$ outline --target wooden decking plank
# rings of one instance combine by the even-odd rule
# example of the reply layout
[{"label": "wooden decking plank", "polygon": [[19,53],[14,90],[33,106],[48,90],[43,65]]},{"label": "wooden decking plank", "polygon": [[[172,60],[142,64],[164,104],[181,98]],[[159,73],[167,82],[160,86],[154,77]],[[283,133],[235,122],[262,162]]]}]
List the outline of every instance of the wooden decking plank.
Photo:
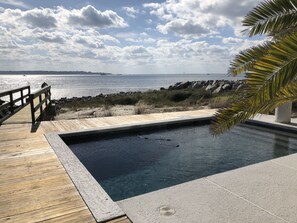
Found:
[{"label": "wooden decking plank", "polygon": [[25,178],[24,177],[22,181],[19,181],[15,182],[8,187],[6,183],[1,183],[0,188],[0,196],[1,194],[0,202],[6,195],[10,194],[14,194],[15,195],[19,193],[24,193],[41,188],[48,188],[46,189],[51,190],[57,187],[63,185],[72,184],[72,183],[68,177],[68,176],[61,172],[60,173],[56,172],[56,174],[47,176],[43,178],[43,176],[39,176],[39,178],[35,178],[31,179],[31,177]]},{"label": "wooden decking plank", "polygon": [[41,210],[39,209],[27,212],[22,213],[17,215],[10,216],[0,219],[0,222],[4,222],[9,223],[18,222],[18,223],[22,222],[26,223],[27,222],[39,222],[47,220],[49,220],[71,214],[83,211],[87,211],[87,208],[84,203],[79,200],[75,200],[77,201],[73,201],[51,206],[44,208]]},{"label": "wooden decking plank", "polygon": [[98,127],[96,123],[95,123],[93,119],[86,119],[84,120],[87,125],[91,128],[95,128]]},{"label": "wooden decking plank", "polygon": [[[16,139],[24,139],[33,138],[37,137],[36,138],[40,137],[40,134],[33,133],[21,131],[15,131],[17,132],[6,133],[0,132],[0,139],[4,139],[5,138],[5,141],[12,141]],[[4,141],[4,140],[0,140],[3,141]]]},{"label": "wooden decking plank", "polygon": [[58,131],[56,127],[54,126],[53,121],[43,121],[45,122],[41,122],[40,127],[43,131],[45,133],[56,132]]},{"label": "wooden decking plank", "polygon": [[7,171],[3,173],[1,173],[0,178],[0,185],[5,185],[12,184],[24,181],[39,179],[40,179],[40,176],[45,177],[47,177],[53,175],[57,175],[61,174],[65,172],[63,168],[59,164],[55,163],[48,163],[44,165],[36,165],[28,171],[28,169],[22,167],[14,168],[15,171]]},{"label": "wooden decking plank", "polygon": [[43,150],[52,150],[48,143],[42,140],[38,140],[38,141],[30,143],[16,143],[8,145],[4,143],[0,144],[0,156],[10,154],[20,153],[24,153],[32,151]]},{"label": "wooden decking plank", "polygon": [[84,210],[78,212],[72,213],[55,218],[43,221],[41,222],[46,223],[58,223],[56,222],[63,223],[95,223],[95,221],[93,217],[88,210]]},{"label": "wooden decking plank", "polygon": [[27,144],[31,145],[32,142],[32,148],[34,145],[34,143],[45,142],[47,142],[46,138],[42,135],[41,135],[34,137],[30,137],[23,139],[18,139],[7,141],[9,140],[2,140],[4,139],[0,138],[0,147],[7,146],[22,145]]},{"label": "wooden decking plank", "polygon": [[13,168],[17,166],[21,166],[23,165],[29,168],[38,163],[44,162],[48,160],[54,160],[58,161],[55,153],[53,152],[49,153],[47,153],[37,154],[26,157],[17,157],[17,156],[12,159],[9,159],[1,160],[0,164],[0,168],[2,169],[9,168]]},{"label": "wooden decking plank", "polygon": [[17,124],[4,124],[0,126],[0,129],[3,130],[7,130],[11,129],[20,128],[27,127],[28,129],[32,127],[30,126],[33,124],[29,123],[25,123],[21,124],[23,123],[19,123]]},{"label": "wooden decking plank", "polygon": [[5,217],[36,210],[56,205],[61,205],[66,202],[72,202],[78,200],[80,200],[82,204],[84,204],[81,198],[75,188],[70,184],[65,184],[61,186],[60,185],[53,189],[49,187],[28,190],[27,193],[15,194],[11,194],[12,198],[11,196],[8,200],[6,195],[3,200],[0,200],[0,204],[2,208],[0,210],[0,216]]},{"label": "wooden decking plank", "polygon": [[81,120],[70,120],[72,121],[71,123],[73,124],[73,128],[68,130],[68,131],[79,130],[79,129],[83,130],[90,129],[90,128],[89,126],[84,124]]},{"label": "wooden decking plank", "polygon": [[54,153],[53,152],[47,145],[47,147],[35,149],[33,150],[28,150],[13,152],[8,153],[4,154],[0,154],[0,162],[1,160],[10,159],[14,159],[16,157],[25,157],[34,155],[50,153]]},{"label": "wooden decking plank", "polygon": [[108,223],[131,223],[131,221],[125,216],[120,218],[119,218],[109,221],[105,222]]},{"label": "wooden decking plank", "polygon": [[72,126],[74,126],[74,122],[72,120],[66,121],[68,120],[60,120],[60,121],[56,123],[57,126],[58,124],[63,132],[66,131],[70,131],[75,129],[77,128]]},{"label": "wooden decking plank", "polygon": [[53,127],[57,130],[55,132],[59,131],[57,132],[63,132],[66,130],[61,126],[60,122],[56,121],[53,121],[52,123]]},{"label": "wooden decking plank", "polygon": [[101,119],[97,118],[94,118],[93,122],[95,126],[96,124],[96,128],[99,128],[108,126],[110,125],[106,123],[100,118]]}]

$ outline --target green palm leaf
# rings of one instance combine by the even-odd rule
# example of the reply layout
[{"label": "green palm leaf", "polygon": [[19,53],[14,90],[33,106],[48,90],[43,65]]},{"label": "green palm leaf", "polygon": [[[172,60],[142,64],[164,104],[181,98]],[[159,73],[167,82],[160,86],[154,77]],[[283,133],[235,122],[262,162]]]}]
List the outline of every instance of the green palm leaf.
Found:
[{"label": "green palm leaf", "polygon": [[249,90],[249,95],[259,102],[260,104],[267,99],[273,97],[279,90],[287,85],[291,82],[295,80],[297,72],[297,32],[295,34],[288,36],[277,42],[271,45],[271,48],[266,55],[259,60],[255,62],[251,68],[247,72],[247,78],[246,82],[248,86]]},{"label": "green palm leaf", "polygon": [[210,130],[213,135],[217,135],[223,133],[231,128],[235,125],[245,121],[259,113],[266,113],[287,102],[297,100],[297,82],[293,82],[287,86],[279,91],[273,98],[267,100],[262,103],[257,103],[251,98],[243,98],[238,101],[233,103],[230,107],[218,110],[215,115],[215,117],[212,123]]},{"label": "green palm leaf", "polygon": [[232,61],[229,72],[235,76],[242,73],[246,73],[246,78],[245,82],[246,86],[241,96],[240,100],[232,103],[230,107],[218,110],[214,117],[214,121],[211,127],[212,134],[219,134],[229,129],[234,125],[245,121],[258,113],[265,113],[288,101],[293,101],[297,99],[297,10],[297,0],[266,0],[251,11],[245,18],[243,22],[243,26],[248,26],[249,35],[264,34],[272,35],[274,38],[270,41],[242,52]]},{"label": "green palm leaf", "polygon": [[244,73],[248,70],[253,67],[254,63],[266,55],[267,55],[272,43],[267,41],[261,45],[252,47],[251,48],[246,50],[239,53],[231,63],[228,73],[234,76],[236,76]]},{"label": "green palm leaf", "polygon": [[297,0],[271,0],[269,1],[265,1],[261,3],[256,7],[249,13],[247,15],[242,22],[243,26],[248,26],[249,28],[243,31],[248,33],[249,36],[252,36],[260,34],[264,34],[273,35],[273,36],[277,33],[285,32],[293,27],[296,27],[297,23]]}]

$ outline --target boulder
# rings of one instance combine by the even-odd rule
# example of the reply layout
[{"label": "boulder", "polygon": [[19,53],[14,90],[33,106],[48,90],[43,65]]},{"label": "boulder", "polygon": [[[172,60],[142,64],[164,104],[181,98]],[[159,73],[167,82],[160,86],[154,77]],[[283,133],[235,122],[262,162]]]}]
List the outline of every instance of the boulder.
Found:
[{"label": "boulder", "polygon": [[222,87],[222,88],[224,91],[227,90],[231,90],[232,89],[232,85],[228,84],[230,83],[225,83]]},{"label": "boulder", "polygon": [[200,81],[196,81],[198,82],[194,82],[191,86],[192,89],[196,89],[204,87],[203,86]]},{"label": "boulder", "polygon": [[243,88],[244,85],[242,84],[240,84],[236,89],[235,91],[237,92],[238,91]]},{"label": "boulder", "polygon": [[214,93],[218,93],[222,92],[223,88],[223,83],[222,83],[218,86],[220,87],[218,87],[212,92]]},{"label": "boulder", "polygon": [[214,91],[212,90],[217,88],[216,82],[215,84],[211,84],[206,87],[205,90],[208,91]]}]

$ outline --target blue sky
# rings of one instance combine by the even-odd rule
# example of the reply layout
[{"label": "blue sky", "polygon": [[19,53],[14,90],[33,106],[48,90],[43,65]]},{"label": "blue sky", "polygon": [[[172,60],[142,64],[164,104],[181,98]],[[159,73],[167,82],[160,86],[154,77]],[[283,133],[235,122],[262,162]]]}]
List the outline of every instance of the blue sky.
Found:
[{"label": "blue sky", "polygon": [[259,0],[170,0],[164,1],[142,0],[92,0],[88,1],[76,0],[66,0],[62,1],[52,0],[0,0],[0,62],[1,70],[82,70],[86,71],[136,74],[147,73],[225,73],[228,68],[230,61],[238,52],[263,41],[261,37],[250,39],[242,35],[241,20],[246,13],[259,3]]}]

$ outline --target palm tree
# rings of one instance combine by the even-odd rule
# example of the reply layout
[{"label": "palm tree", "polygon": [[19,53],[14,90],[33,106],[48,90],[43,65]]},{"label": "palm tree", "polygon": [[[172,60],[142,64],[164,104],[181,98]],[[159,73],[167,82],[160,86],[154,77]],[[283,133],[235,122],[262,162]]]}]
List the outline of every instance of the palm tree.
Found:
[{"label": "palm tree", "polygon": [[243,26],[248,27],[244,30],[249,36],[262,35],[267,35],[267,41],[260,45],[252,47],[238,54],[230,64],[229,73],[235,76],[241,74],[245,74],[245,88],[241,93],[239,98],[228,107],[221,109],[216,112],[214,120],[211,126],[211,132],[215,135],[222,133],[231,128],[235,125],[255,116],[258,113],[265,113],[287,102],[297,100],[297,4],[297,0],[267,0],[258,5],[246,15],[242,22]]}]

